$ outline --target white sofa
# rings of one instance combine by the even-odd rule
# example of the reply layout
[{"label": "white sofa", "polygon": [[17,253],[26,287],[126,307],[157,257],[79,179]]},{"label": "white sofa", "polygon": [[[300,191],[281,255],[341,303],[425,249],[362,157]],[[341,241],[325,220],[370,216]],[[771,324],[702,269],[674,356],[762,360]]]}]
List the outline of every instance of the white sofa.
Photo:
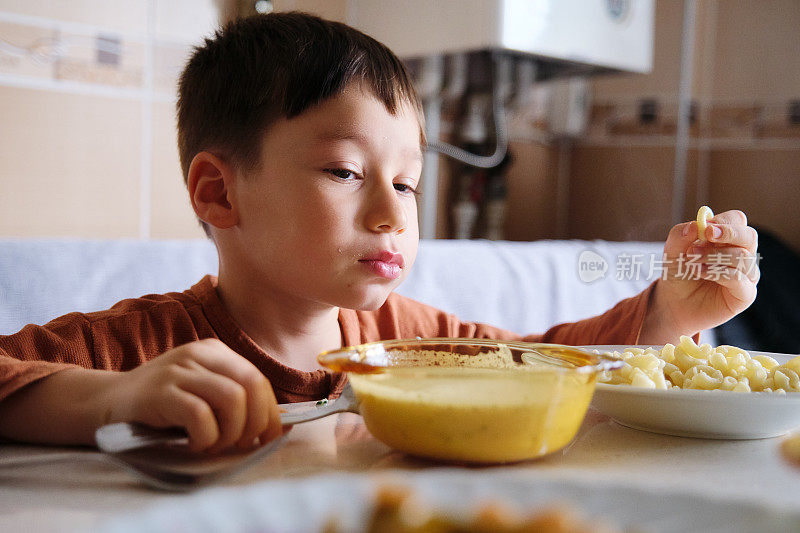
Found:
[{"label": "white sofa", "polygon": [[[527,243],[455,240],[430,240],[421,242],[417,261],[410,275],[398,292],[455,314],[465,320],[485,322],[521,333],[542,332],[552,325],[600,314],[620,300],[644,289],[659,273],[649,273],[650,260],[661,258],[662,243],[587,241],[540,241]],[[14,333],[27,323],[42,323],[71,311],[92,311],[106,308],[122,299],[146,294],[185,290],[207,273],[217,273],[216,253],[211,243],[203,240],[163,241],[111,240],[0,239],[0,334]],[[604,277],[590,281],[588,276],[604,263],[607,269]],[[713,332],[703,332],[703,341],[713,343]],[[640,263],[640,276],[634,270],[625,266]],[[579,275],[579,257],[583,260],[583,275]]]}]

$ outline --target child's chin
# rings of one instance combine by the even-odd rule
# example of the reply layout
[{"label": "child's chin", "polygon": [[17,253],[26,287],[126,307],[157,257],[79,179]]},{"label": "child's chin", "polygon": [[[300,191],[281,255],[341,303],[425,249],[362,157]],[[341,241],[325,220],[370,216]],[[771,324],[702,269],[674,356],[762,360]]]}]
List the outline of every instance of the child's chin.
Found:
[{"label": "child's chin", "polygon": [[363,295],[359,298],[355,298],[340,307],[348,308],[359,311],[376,311],[385,303],[388,297],[389,293]]},{"label": "child's chin", "polygon": [[379,309],[386,301],[386,296],[382,300],[372,300],[355,305],[350,308],[360,311],[375,311]]}]

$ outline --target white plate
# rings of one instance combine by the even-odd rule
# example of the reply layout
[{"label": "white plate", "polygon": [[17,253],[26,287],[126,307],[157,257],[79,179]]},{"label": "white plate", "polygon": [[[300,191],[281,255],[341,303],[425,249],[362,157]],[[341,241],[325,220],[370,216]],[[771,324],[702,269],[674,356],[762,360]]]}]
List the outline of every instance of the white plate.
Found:
[{"label": "white plate", "polygon": [[423,506],[464,520],[488,502],[499,502],[524,516],[550,504],[559,503],[567,505],[594,523],[607,522],[621,530],[660,533],[694,531],[736,533],[771,533],[800,531],[800,513],[744,500],[719,499],[695,493],[681,493],[608,483],[601,479],[568,480],[548,477],[543,473],[484,470],[435,469],[422,472],[391,472],[376,474],[331,474],[301,479],[273,480],[251,486],[213,489],[180,499],[171,499],[155,506],[118,516],[98,529],[105,533],[150,533],[184,531],[202,532],[223,531],[232,533],[260,531],[281,532],[320,532],[332,516],[336,516],[340,531],[364,531],[377,487],[387,484],[411,488]]},{"label": "white plate", "polygon": [[[662,390],[647,389],[625,385],[598,384],[591,405],[619,423],[632,428],[671,435],[720,439],[754,439],[780,436],[800,427],[800,393],[775,394],[771,393],[735,393],[727,391],[714,391],[674,389]],[[795,356],[770,352],[748,351],[752,355],[766,355],[774,358],[782,364]],[[584,346],[601,351],[621,351],[628,347],[618,345]]]}]

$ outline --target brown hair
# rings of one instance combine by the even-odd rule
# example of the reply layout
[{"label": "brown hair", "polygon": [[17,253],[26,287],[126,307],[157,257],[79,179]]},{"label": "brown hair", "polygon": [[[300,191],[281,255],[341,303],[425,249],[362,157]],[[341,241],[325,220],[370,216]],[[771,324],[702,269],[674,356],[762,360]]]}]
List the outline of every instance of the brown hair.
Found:
[{"label": "brown hair", "polygon": [[244,168],[254,168],[258,162],[263,135],[271,123],[280,118],[291,118],[339,93],[352,81],[362,82],[394,115],[403,102],[409,102],[422,121],[421,105],[406,70],[398,58],[384,45],[363,33],[344,24],[297,12],[289,12],[247,17],[229,23],[195,50],[180,78],[178,105],[178,144],[184,180],[188,179],[189,166],[195,155],[204,150],[213,150]]}]

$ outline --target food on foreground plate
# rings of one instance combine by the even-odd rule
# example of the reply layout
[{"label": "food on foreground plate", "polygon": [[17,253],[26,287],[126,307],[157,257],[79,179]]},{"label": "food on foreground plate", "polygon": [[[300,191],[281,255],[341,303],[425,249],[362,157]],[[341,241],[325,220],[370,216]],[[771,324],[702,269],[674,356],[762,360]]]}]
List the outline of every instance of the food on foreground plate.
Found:
[{"label": "food on foreground plate", "polygon": [[[407,488],[391,486],[383,486],[378,489],[367,524],[363,531],[367,533],[561,533],[612,533],[619,530],[604,523],[598,523],[582,517],[571,507],[562,505],[540,509],[523,517],[512,509],[498,503],[487,503],[477,509],[472,517],[461,517],[442,511],[433,509],[426,505]],[[336,520],[332,519],[324,531],[334,533],[341,531],[336,525]]]},{"label": "food on foreground plate", "polygon": [[785,459],[796,466],[800,468],[800,433],[795,433],[784,439],[781,445],[781,451]]},{"label": "food on foreground plate", "polygon": [[746,351],[738,347],[723,345],[714,348],[708,344],[697,345],[690,337],[682,336],[678,345],[667,344],[660,350],[653,348],[628,348],[621,352],[607,352],[625,361],[625,366],[616,370],[599,372],[598,383],[629,385],[653,389],[681,388],[686,389],[721,390],[737,392],[770,392],[777,393],[800,392],[800,355],[782,365],[772,357],[761,355],[752,356]]},{"label": "food on foreground plate", "polygon": [[706,232],[707,224],[708,220],[714,217],[713,211],[709,207],[705,205],[699,208],[696,221],[697,222],[698,236],[699,241],[706,241],[705,230]]}]

